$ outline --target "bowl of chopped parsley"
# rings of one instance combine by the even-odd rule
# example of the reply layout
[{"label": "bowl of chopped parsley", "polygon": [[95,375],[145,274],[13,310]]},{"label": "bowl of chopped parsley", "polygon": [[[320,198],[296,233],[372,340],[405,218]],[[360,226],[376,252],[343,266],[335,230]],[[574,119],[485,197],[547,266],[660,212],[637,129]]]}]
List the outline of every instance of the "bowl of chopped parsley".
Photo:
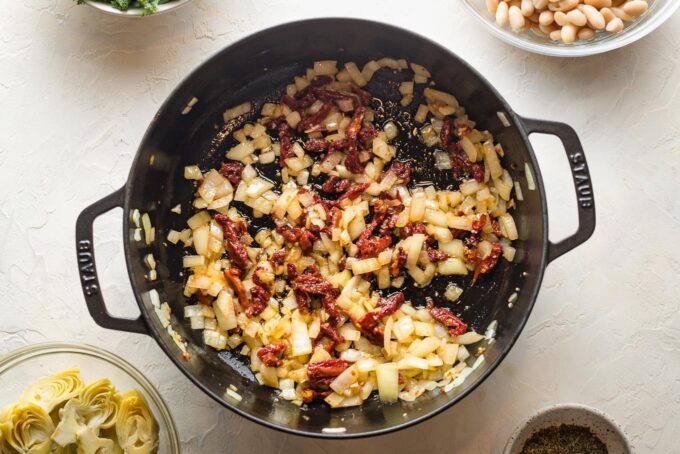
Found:
[{"label": "bowl of chopped parsley", "polygon": [[171,11],[187,3],[192,0],[75,0],[79,4],[87,4],[104,12],[116,15],[132,17],[148,16],[148,15]]},{"label": "bowl of chopped parsley", "polygon": [[539,411],[527,419],[518,427],[510,438],[504,450],[504,454],[630,454],[632,449],[620,427],[608,416],[600,411],[593,408],[577,404],[566,404],[552,406]]}]

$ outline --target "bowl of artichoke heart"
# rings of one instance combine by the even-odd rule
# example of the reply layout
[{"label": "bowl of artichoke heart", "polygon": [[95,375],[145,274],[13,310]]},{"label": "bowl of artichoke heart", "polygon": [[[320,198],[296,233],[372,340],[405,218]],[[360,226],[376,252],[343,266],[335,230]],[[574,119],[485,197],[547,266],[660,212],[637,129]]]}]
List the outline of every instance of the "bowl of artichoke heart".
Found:
[{"label": "bowl of artichoke heart", "polygon": [[75,0],[79,4],[86,4],[107,13],[120,16],[133,17],[150,16],[148,15],[157,14],[173,10],[187,3],[192,0]]},{"label": "bowl of artichoke heart", "polygon": [[137,454],[180,453],[179,442],[174,423],[166,405],[151,383],[135,368],[117,356],[92,346],[71,344],[37,344],[19,349],[0,358],[0,453],[133,453]]}]

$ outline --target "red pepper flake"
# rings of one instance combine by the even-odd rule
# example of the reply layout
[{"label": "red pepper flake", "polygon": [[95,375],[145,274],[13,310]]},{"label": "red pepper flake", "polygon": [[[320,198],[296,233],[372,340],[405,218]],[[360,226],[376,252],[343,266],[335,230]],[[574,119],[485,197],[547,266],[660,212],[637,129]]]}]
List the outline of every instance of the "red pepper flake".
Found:
[{"label": "red pepper flake", "polygon": [[449,146],[451,142],[452,132],[454,125],[453,120],[449,117],[444,119],[442,127],[440,133],[440,138],[441,146],[446,150]]},{"label": "red pepper flake", "polygon": [[215,214],[214,220],[220,224],[223,229],[227,245],[227,251],[232,262],[240,268],[245,269],[249,263],[249,259],[246,247],[240,241],[240,239],[247,231],[244,224],[240,222],[233,222],[228,216],[220,214]]},{"label": "red pepper flake", "polygon": [[458,336],[463,334],[467,331],[468,327],[465,323],[447,309],[436,307],[432,298],[427,297],[427,308],[432,317],[447,328],[449,332],[452,336]]},{"label": "red pepper flake", "polygon": [[348,190],[352,183],[349,179],[345,179],[334,175],[332,175],[326,180],[322,186],[322,191],[328,193],[337,193],[337,194],[346,192]]},{"label": "red pepper flake", "polygon": [[220,168],[219,173],[223,175],[232,185],[235,189],[241,181],[241,174],[244,168],[243,164],[235,162],[229,162],[227,163],[222,163]]},{"label": "red pepper flake", "polygon": [[472,281],[472,284],[474,284],[479,276],[479,275],[488,273],[495,268],[498,262],[500,256],[502,252],[502,246],[498,243],[492,243],[492,248],[490,254],[486,257],[479,261],[475,268]]},{"label": "red pepper flake", "polygon": [[240,278],[240,270],[236,268],[230,268],[224,271],[224,275],[231,288],[236,292],[240,305],[244,308],[248,307],[249,304],[243,284]]},{"label": "red pepper flake", "polygon": [[282,366],[283,362],[280,358],[282,353],[286,350],[287,346],[281,343],[282,344],[269,344],[261,348],[257,352],[257,356],[262,362],[265,366],[272,367],[277,367]]},{"label": "red pepper flake", "polygon": [[390,267],[390,273],[392,277],[397,277],[405,264],[407,259],[407,255],[403,248],[399,247],[394,257]]},{"label": "red pepper flake", "polygon": [[328,360],[318,361],[309,363],[307,367],[307,373],[310,383],[314,386],[327,386],[334,381],[334,379],[350,366],[350,363],[344,360],[338,359],[332,359]]},{"label": "red pepper flake", "polygon": [[448,254],[444,252],[434,248],[428,245],[427,247],[426,245],[426,252],[430,261],[433,262],[443,261],[447,259],[448,258]]}]

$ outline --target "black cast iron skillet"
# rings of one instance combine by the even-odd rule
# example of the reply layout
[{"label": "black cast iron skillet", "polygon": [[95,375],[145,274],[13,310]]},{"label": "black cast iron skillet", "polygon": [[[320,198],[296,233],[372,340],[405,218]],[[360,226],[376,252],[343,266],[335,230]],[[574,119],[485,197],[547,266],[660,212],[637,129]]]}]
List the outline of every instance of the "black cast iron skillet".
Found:
[{"label": "black cast iron skillet", "polygon": [[[420,36],[386,24],[350,19],[319,19],[281,25],[245,38],[215,55],[186,78],[161,107],[142,140],[125,186],[85,209],[77,219],[76,238],[81,281],[89,311],[98,325],[111,329],[152,335],[170,358],[199,387],[227,408],[269,427],[301,435],[334,438],[369,436],[404,428],[439,413],[467,395],[495,369],[516,341],[533,307],[547,263],[586,241],[595,228],[595,211],[589,173],[581,145],[573,129],[564,124],[523,118],[516,114],[480,74],[448,50]],[[504,165],[522,186],[524,199],[514,212],[520,235],[515,262],[502,262],[493,273],[480,279],[475,286],[465,291],[462,302],[451,307],[474,329],[482,333],[493,319],[499,323],[495,342],[487,346],[485,362],[462,385],[445,394],[439,391],[427,393],[414,402],[385,405],[373,397],[360,407],[332,410],[322,403],[301,408],[277,398],[275,391],[257,384],[245,363],[229,352],[219,352],[203,347],[200,331],[193,331],[182,318],[183,305],[181,267],[182,247],[167,245],[164,239],[170,228],[181,229],[190,215],[193,186],[183,179],[183,166],[198,163],[202,168],[217,167],[227,146],[221,114],[226,108],[255,99],[258,113],[262,100],[280,95],[286,84],[317,60],[326,59],[363,63],[386,56],[406,59],[428,67],[438,87],[455,95],[481,129],[489,129],[506,150]],[[121,319],[109,315],[101,295],[94,260],[92,224],[96,217],[115,207],[123,207],[126,214],[135,208],[150,214],[157,236],[152,246],[131,240],[131,221],[124,215],[125,253],[130,279],[142,315],[136,319]],[[567,152],[578,200],[579,227],[575,234],[556,244],[549,242],[545,189],[528,135],[532,133],[544,133],[559,136]],[[173,308],[173,328],[188,341],[191,359],[186,361],[154,313],[147,293],[154,288]],[[403,137],[402,158],[410,158],[420,165],[416,179],[437,179],[438,185],[456,184],[432,173],[429,158],[407,137]],[[368,88],[379,97],[395,97],[394,78],[408,78],[384,71],[376,75]],[[150,283],[142,257],[152,251],[158,263],[158,279]],[[243,398],[240,403],[224,394],[229,384],[234,384]],[[406,294],[417,304],[422,304],[426,291],[412,289]],[[528,190],[525,162],[533,173],[536,189]],[[199,101],[188,115],[180,113],[194,95]],[[503,111],[512,125],[504,128],[496,114]],[[170,208],[182,202],[182,216],[171,213]],[[519,297],[509,309],[508,298],[514,293]],[[433,286],[441,290],[446,283],[440,278]]]}]

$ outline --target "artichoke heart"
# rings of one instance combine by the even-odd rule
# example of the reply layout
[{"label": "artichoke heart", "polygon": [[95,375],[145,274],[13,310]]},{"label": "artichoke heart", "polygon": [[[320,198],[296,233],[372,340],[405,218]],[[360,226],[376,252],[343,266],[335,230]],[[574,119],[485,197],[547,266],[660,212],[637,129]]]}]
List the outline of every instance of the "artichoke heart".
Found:
[{"label": "artichoke heart", "polygon": [[32,402],[42,407],[49,413],[55,408],[64,402],[74,397],[82,390],[84,385],[78,369],[68,369],[61,372],[42,378],[31,385],[24,391],[21,400],[27,402]]},{"label": "artichoke heart", "polygon": [[116,389],[107,378],[94,381],[85,387],[60,410],[60,421],[54,433],[53,438],[61,447],[76,442],[81,432],[86,428],[94,429],[97,435],[100,429],[106,429],[112,427],[115,423],[120,403],[120,397],[117,393]]},{"label": "artichoke heart", "polygon": [[79,432],[77,444],[77,454],[116,454],[115,444],[111,439],[99,437],[97,428],[96,430],[88,427]]},{"label": "artichoke heart", "polygon": [[0,452],[27,454],[50,454],[61,450],[54,449],[51,437],[55,429],[54,424],[48,413],[40,406],[34,403],[26,402],[19,402],[3,410],[0,422],[0,431],[2,435],[0,439]]},{"label": "artichoke heart", "polygon": [[122,395],[120,409],[115,424],[116,434],[120,445],[126,454],[145,454],[156,453],[158,448],[158,425],[144,397],[136,390],[131,390]]}]

